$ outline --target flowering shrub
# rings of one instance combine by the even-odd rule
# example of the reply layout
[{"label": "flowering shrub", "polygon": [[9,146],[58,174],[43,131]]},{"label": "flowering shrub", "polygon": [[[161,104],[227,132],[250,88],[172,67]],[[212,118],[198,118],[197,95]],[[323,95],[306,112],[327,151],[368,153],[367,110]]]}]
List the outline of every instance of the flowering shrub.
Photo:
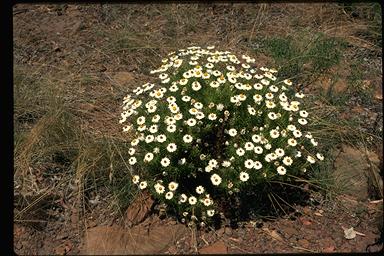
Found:
[{"label": "flowering shrub", "polygon": [[212,48],[189,47],[169,54],[158,69],[150,72],[159,76],[158,84],[147,83],[135,89],[132,94],[125,97],[120,123],[127,123],[122,130],[133,134],[128,162],[137,172],[131,180],[141,189],[147,189],[158,199],[174,209],[182,215],[182,221],[196,221],[203,223],[218,212],[217,208],[220,200],[240,191],[249,189],[256,184],[276,179],[285,179],[288,174],[299,176],[310,165],[324,157],[314,149],[318,144],[310,132],[304,132],[307,123],[308,113],[300,108],[303,94],[294,92],[291,80],[281,80],[276,77],[276,69],[256,68],[255,59],[245,55],[239,58],[227,51],[217,51]]}]

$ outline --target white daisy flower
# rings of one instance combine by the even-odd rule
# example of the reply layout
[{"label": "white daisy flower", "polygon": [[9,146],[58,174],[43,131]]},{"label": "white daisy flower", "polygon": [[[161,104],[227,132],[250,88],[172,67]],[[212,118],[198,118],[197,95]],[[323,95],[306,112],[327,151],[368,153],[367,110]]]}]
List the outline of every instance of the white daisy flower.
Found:
[{"label": "white daisy flower", "polygon": [[179,90],[178,86],[175,84],[170,87],[169,86],[169,90],[172,92],[175,92]]},{"label": "white daisy flower", "polygon": [[134,155],[136,151],[135,148],[129,148],[128,153],[129,155],[133,156]]},{"label": "white daisy flower", "polygon": [[306,125],[307,124],[307,120],[303,118],[299,118],[298,121],[301,125]]},{"label": "white daisy flower", "polygon": [[147,135],[145,138],[145,142],[147,143],[149,143],[153,142],[155,137],[154,136],[150,134],[151,135]]},{"label": "white daisy flower", "polygon": [[160,115],[157,114],[153,116],[152,121],[153,123],[157,123],[160,119]]},{"label": "white daisy flower", "polygon": [[249,178],[249,174],[246,172],[240,172],[239,177],[241,181],[246,182]]},{"label": "white daisy flower", "polygon": [[279,100],[283,102],[286,102],[288,98],[287,97],[284,93],[283,93],[279,95]]},{"label": "white daisy flower", "polygon": [[166,128],[168,132],[172,133],[176,131],[176,126],[177,125],[171,124],[166,127],[168,128]]},{"label": "white daisy flower", "polygon": [[165,198],[168,200],[172,199],[174,195],[173,192],[170,191],[165,194]]},{"label": "white daisy flower", "polygon": [[228,79],[229,82],[233,84],[234,84],[238,81],[237,80],[235,77],[231,76],[229,76]]},{"label": "white daisy flower", "polygon": [[140,125],[144,124],[145,122],[145,117],[143,116],[141,116],[137,118],[137,124]]},{"label": "white daisy flower", "polygon": [[158,194],[163,194],[165,190],[165,187],[162,185],[158,183],[157,182],[154,186],[155,190]]},{"label": "white daisy flower", "polygon": [[214,168],[210,165],[207,165],[205,168],[205,172],[209,172],[208,173],[212,171],[213,169]]},{"label": "white daisy flower", "polygon": [[194,81],[192,84],[192,89],[195,91],[199,91],[201,89],[201,85],[198,81]]},{"label": "white daisy flower", "polygon": [[161,164],[164,168],[165,167],[169,166],[170,162],[169,158],[165,157],[163,159],[162,157]]},{"label": "white daisy flower", "polygon": [[197,102],[193,104],[194,107],[198,109],[202,109],[204,107],[203,103],[199,102]]},{"label": "white daisy flower", "polygon": [[222,178],[218,175],[217,174],[213,174],[210,179],[211,179],[212,184],[216,186],[217,186],[222,182]]},{"label": "white daisy flower", "polygon": [[153,105],[151,107],[150,105],[147,109],[148,112],[150,113],[154,113],[157,109],[157,107]]},{"label": "white daisy flower", "polygon": [[250,115],[255,115],[256,114],[256,110],[252,107],[248,105],[247,109]]},{"label": "white daisy flower", "polygon": [[[270,91],[274,92],[278,92],[278,87],[274,85],[271,85],[269,88]],[[274,80],[273,78],[272,80]]]},{"label": "white daisy flower", "polygon": [[302,134],[300,130],[294,130],[293,133],[294,137],[299,138],[303,135]]},{"label": "white daisy flower", "polygon": [[295,97],[300,98],[304,98],[305,95],[302,93],[297,93],[296,92]]},{"label": "white daisy flower", "polygon": [[267,86],[270,84],[270,81],[266,80],[268,79],[263,79],[262,78],[261,83]]},{"label": "white daisy flower", "polygon": [[192,142],[193,139],[191,135],[187,134],[183,136],[183,140],[185,143],[189,143]]},{"label": "white daisy flower", "polygon": [[194,205],[198,202],[197,201],[196,197],[192,196],[190,197],[189,197],[188,201],[190,205]]},{"label": "white daisy flower", "polygon": [[308,157],[307,155],[307,161],[312,164],[316,162],[315,158],[309,155]]},{"label": "white daisy flower", "polygon": [[318,141],[317,143],[313,138],[309,141],[313,144],[312,145],[316,147],[318,145]]},{"label": "white daisy flower", "polygon": [[210,84],[211,87],[214,88],[218,88],[220,85],[220,83],[216,81],[212,81]]},{"label": "white daisy flower", "polygon": [[168,143],[167,149],[169,152],[173,152],[176,151],[177,147],[175,143],[170,143],[169,145]]},{"label": "white daisy flower", "polygon": [[191,97],[187,95],[185,95],[182,97],[182,101],[187,102],[191,100]]},{"label": "white daisy flower", "polygon": [[149,153],[151,152],[147,153],[144,157],[144,162],[150,162],[154,157],[153,153]]},{"label": "white daisy flower", "polygon": [[284,156],[283,162],[285,165],[290,166],[293,162],[292,158],[287,156],[285,158]]},{"label": "white daisy flower", "polygon": [[309,132],[307,132],[305,136],[306,138],[311,139],[313,138],[312,134]]},{"label": "white daisy flower", "polygon": [[134,175],[132,179],[132,181],[134,184],[138,184],[140,179],[141,178],[137,175]]},{"label": "white daisy flower", "polygon": [[243,156],[245,153],[244,149],[240,148],[239,147],[236,151],[236,154],[239,156]]},{"label": "white daisy flower", "polygon": [[218,164],[217,160],[213,159],[212,159],[207,163],[214,168],[216,168]]},{"label": "white daisy flower", "polygon": [[179,112],[179,108],[177,104],[175,103],[173,103],[168,106],[168,107],[171,112],[175,114]]},{"label": "white daisy flower", "polygon": [[203,203],[205,206],[209,206],[213,204],[213,200],[211,198],[207,197],[203,199]]},{"label": "white daisy flower", "polygon": [[254,163],[254,167],[257,171],[258,170],[262,168],[262,163],[259,161],[255,161]]},{"label": "white daisy flower", "polygon": [[180,197],[179,201],[182,203],[185,203],[186,202],[188,198],[185,194],[181,194]]},{"label": "white daisy flower", "polygon": [[188,119],[187,122],[188,126],[192,126],[191,127],[196,125],[196,121],[197,123],[196,119],[192,118]]},{"label": "white daisy flower", "polygon": [[132,165],[136,164],[137,160],[136,161],[136,157],[130,157],[128,161],[130,165]]},{"label": "white daisy flower", "polygon": [[272,120],[278,119],[277,118],[277,117],[276,113],[272,112],[271,112],[269,113],[268,114],[268,118]]},{"label": "white daisy flower", "polygon": [[147,125],[143,124],[141,125],[136,129],[140,132],[141,132],[145,130],[146,130],[146,126]]},{"label": "white daisy flower", "polygon": [[222,164],[223,167],[229,167],[231,164],[231,162],[229,161],[223,161]]},{"label": "white daisy flower", "polygon": [[156,139],[157,142],[161,143],[165,142],[167,138],[166,139],[166,135],[162,134],[161,134],[157,136]]},{"label": "white daisy flower", "polygon": [[179,158],[178,164],[180,165],[184,165],[186,163],[186,159],[184,158],[180,159]]},{"label": "white daisy flower", "polygon": [[198,112],[195,117],[199,120],[203,119],[205,117],[204,113],[200,112]]},{"label": "white daisy flower", "polygon": [[218,103],[216,107],[218,111],[222,111],[224,109],[224,105],[220,103],[219,104]]},{"label": "white daisy flower", "polygon": [[246,142],[244,146],[246,151],[247,149],[249,151],[254,149],[254,146],[252,142]]},{"label": "white daisy flower", "polygon": [[233,128],[232,128],[228,130],[228,134],[233,137],[237,135],[237,130]]},{"label": "white daisy flower", "polygon": [[146,181],[142,181],[141,183],[140,181],[139,187],[141,190],[145,189],[147,186],[147,182]]},{"label": "white daisy flower", "polygon": [[187,78],[183,78],[179,80],[179,84],[182,85],[186,85],[188,83],[188,79]]},{"label": "white daisy flower", "polygon": [[285,155],[285,153],[283,149],[279,148],[278,147],[275,151],[275,154],[279,157],[281,157]]},{"label": "white daisy flower", "polygon": [[196,192],[197,194],[201,194],[204,193],[205,190],[203,186],[200,186],[196,187]]},{"label": "white daisy flower", "polygon": [[252,137],[252,141],[256,143],[259,143],[261,140],[261,136],[256,134],[255,133]]},{"label": "white daisy flower", "polygon": [[297,145],[297,141],[293,138],[289,138],[291,139],[288,139],[288,145],[292,146],[296,146]]},{"label": "white daisy flower", "polygon": [[282,166],[278,166],[280,167],[277,167],[277,171],[279,175],[285,175],[286,173],[286,168]]},{"label": "white daisy flower", "polygon": [[211,120],[216,120],[217,119],[217,115],[215,113],[211,113],[208,115],[208,119]]},{"label": "white daisy flower", "polygon": [[316,157],[321,161],[325,160],[324,159],[324,156],[322,154],[318,153],[317,152]]},{"label": "white daisy flower", "polygon": [[168,187],[170,191],[175,191],[178,187],[179,184],[175,182],[173,182],[173,181],[169,183]]},{"label": "white daisy flower", "polygon": [[265,103],[266,107],[270,109],[274,108],[276,105],[273,101],[266,100]]},{"label": "white daisy flower", "polygon": [[291,124],[290,123],[287,127],[288,130],[291,131],[295,131],[296,130],[296,126],[295,126]]},{"label": "white daisy flower", "polygon": [[149,129],[150,133],[156,133],[158,130],[158,126],[156,125],[151,125]]},{"label": "white daisy flower", "polygon": [[215,214],[215,210],[213,209],[209,210],[207,210],[207,216],[211,217]]},{"label": "white daisy flower", "polygon": [[214,70],[212,73],[213,75],[217,77],[220,76],[221,76],[222,73],[218,70]]},{"label": "white daisy flower", "polygon": [[254,148],[254,152],[257,154],[262,154],[263,150],[263,148],[259,146],[257,146]]},{"label": "white daisy flower", "polygon": [[286,79],[283,81],[286,85],[291,86],[292,84],[292,83],[289,79]]},{"label": "white daisy flower", "polygon": [[303,110],[299,112],[300,116],[304,118],[308,117],[308,112],[307,112],[304,110]]},{"label": "white daisy flower", "polygon": [[254,163],[253,160],[249,159],[248,159],[244,162],[244,166],[249,169],[252,169],[254,167]]},{"label": "white daisy flower", "polygon": [[275,96],[271,93],[269,92],[265,94],[265,98],[270,100],[271,99],[275,98],[273,97]]},{"label": "white daisy flower", "polygon": [[271,138],[275,138],[274,139],[279,137],[279,135],[280,135],[278,130],[274,129],[273,128],[270,132],[270,134]]}]

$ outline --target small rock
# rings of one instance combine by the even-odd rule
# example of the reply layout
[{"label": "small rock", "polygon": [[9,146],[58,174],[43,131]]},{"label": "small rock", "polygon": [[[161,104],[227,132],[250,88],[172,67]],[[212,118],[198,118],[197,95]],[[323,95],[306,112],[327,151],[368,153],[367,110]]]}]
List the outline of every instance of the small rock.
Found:
[{"label": "small rock", "polygon": [[304,214],[309,215],[310,215],[312,211],[311,210],[309,207],[304,207],[303,210]]},{"label": "small rock", "polygon": [[74,34],[78,32],[82,29],[83,25],[82,27],[82,23],[81,21],[77,21],[72,28],[72,33]]},{"label": "small rock", "polygon": [[231,236],[233,232],[232,228],[230,227],[226,227],[225,230],[225,234],[229,236]]},{"label": "small rock", "polygon": [[335,250],[335,246],[330,246],[325,248],[321,251],[323,252],[330,253],[330,252],[334,252]]},{"label": "small rock", "polygon": [[219,236],[217,237],[222,237],[225,232],[225,227],[224,227],[220,228],[220,229],[216,231],[216,234]]},{"label": "small rock", "polygon": [[220,240],[215,243],[211,245],[206,246],[199,250],[199,253],[202,254],[227,254],[228,252],[228,248],[223,241]]},{"label": "small rock", "polygon": [[310,244],[308,240],[305,239],[301,239],[296,242],[301,246],[301,247],[308,248]]},{"label": "small rock", "polygon": [[104,254],[102,255],[111,254],[143,254],[147,255],[164,253],[170,247],[183,236],[188,233],[188,229],[183,225],[162,225],[158,223],[154,223],[149,229],[141,224],[133,227],[127,230],[118,226],[99,226],[87,230],[83,247],[80,254]]},{"label": "small rock", "polygon": [[177,250],[176,246],[172,245],[174,246],[169,247],[168,249],[168,253],[173,255],[176,254],[177,254]]},{"label": "small rock", "polygon": [[341,80],[341,79],[337,81],[333,86],[333,91],[335,91],[337,93],[341,93],[347,90],[348,86],[347,82],[345,80]]},{"label": "small rock", "polygon": [[87,223],[88,228],[92,228],[98,225],[97,224],[94,220],[89,220]]},{"label": "small rock", "polygon": [[126,221],[135,225],[144,221],[144,220],[148,215],[154,203],[154,201],[150,194],[147,192],[142,192],[137,196],[135,200],[131,203],[127,210],[126,215]]},{"label": "small rock", "polygon": [[130,72],[118,72],[113,75],[113,80],[119,85],[126,85],[126,84],[134,79],[134,75]]},{"label": "small rock", "polygon": [[298,230],[294,228],[290,227],[284,227],[283,229],[282,227],[282,232],[285,234],[287,238],[291,238],[292,236],[296,236],[298,234]]},{"label": "small rock", "polygon": [[68,234],[60,234],[56,236],[57,241],[58,240],[62,240],[68,238]]},{"label": "small rock", "polygon": [[302,223],[302,224],[307,226],[312,224],[312,222],[306,218],[302,217],[299,218]]}]

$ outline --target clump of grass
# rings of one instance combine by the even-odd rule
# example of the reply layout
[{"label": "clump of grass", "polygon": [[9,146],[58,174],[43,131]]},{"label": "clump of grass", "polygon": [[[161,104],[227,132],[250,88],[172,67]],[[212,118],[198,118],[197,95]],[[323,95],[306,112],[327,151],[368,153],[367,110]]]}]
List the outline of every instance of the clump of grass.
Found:
[{"label": "clump of grass", "polygon": [[346,45],[342,40],[332,37],[328,37],[323,34],[319,33],[312,36],[308,36],[306,30],[301,33],[298,33],[297,38],[291,36],[285,37],[266,37],[262,42],[261,52],[268,54],[273,58],[275,64],[281,71],[280,76],[290,77],[300,82],[311,80],[339,63],[342,57],[342,51]]},{"label": "clump of grass", "polygon": [[[117,210],[126,208],[135,192],[130,185],[129,170],[121,158],[122,152],[128,151],[125,145],[119,138],[104,134],[92,134],[81,119],[87,115],[87,110],[79,111],[68,96],[68,91],[64,90],[62,84],[56,82],[55,77],[48,74],[41,79],[27,73],[25,69],[21,68],[15,70],[15,92],[14,167],[15,195],[29,200],[20,199],[15,203],[22,202],[18,207],[19,212],[15,219],[20,221],[29,217],[33,220],[40,217],[34,213],[42,211],[33,206],[40,205],[44,200],[44,204],[54,204],[52,195],[62,195],[62,182],[76,184],[79,188],[77,196],[82,206],[86,206],[91,193],[98,193],[101,188],[108,190],[112,198],[111,205]],[[53,176],[60,180],[60,182],[51,181]],[[77,102],[82,102],[86,99],[77,98]]]}]

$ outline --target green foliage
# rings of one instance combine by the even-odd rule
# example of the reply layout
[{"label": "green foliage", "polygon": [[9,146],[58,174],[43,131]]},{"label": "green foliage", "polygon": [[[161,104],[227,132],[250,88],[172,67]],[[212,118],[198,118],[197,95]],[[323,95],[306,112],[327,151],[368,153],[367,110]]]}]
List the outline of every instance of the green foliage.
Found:
[{"label": "green foliage", "polygon": [[[189,47],[169,54],[168,58],[162,59],[163,65],[150,73],[159,73],[159,85],[148,83],[136,88],[131,95],[125,97],[120,123],[130,122],[123,127],[123,131],[133,134],[128,163],[137,169],[132,181],[142,189],[147,189],[159,200],[178,210],[182,220],[200,221],[205,222],[224,206],[220,203],[229,196],[234,196],[241,191],[251,190],[256,185],[276,181],[291,182],[287,174],[301,177],[314,162],[323,159],[322,155],[316,152],[317,141],[305,129],[307,112],[302,110],[301,99],[304,95],[294,91],[290,80],[277,78],[277,70],[265,68],[257,69],[251,57],[243,55],[241,59],[229,52],[211,51],[212,48]],[[281,42],[277,40],[274,44],[276,50],[276,55],[283,56],[290,54],[280,49]]]},{"label": "green foliage", "polygon": [[316,34],[313,36],[309,36],[304,32],[298,36],[301,38],[285,37],[269,37],[262,40],[262,46],[261,51],[273,57],[276,66],[279,68],[279,73],[281,77],[289,77],[295,80],[301,77],[301,81],[306,79],[310,76],[322,73],[340,62],[342,56],[342,52],[346,45],[344,42],[339,39],[331,37],[327,37],[322,34]]}]

